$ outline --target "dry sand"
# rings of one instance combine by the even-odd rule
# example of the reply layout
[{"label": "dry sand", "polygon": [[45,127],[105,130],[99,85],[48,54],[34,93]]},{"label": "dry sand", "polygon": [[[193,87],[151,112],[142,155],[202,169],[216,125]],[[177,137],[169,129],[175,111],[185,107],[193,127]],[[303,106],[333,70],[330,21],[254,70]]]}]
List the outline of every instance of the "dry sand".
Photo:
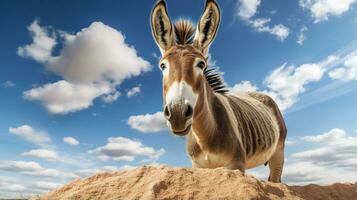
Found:
[{"label": "dry sand", "polygon": [[284,184],[278,184],[265,181],[260,181],[251,176],[244,176],[241,172],[229,170],[221,168],[212,170],[208,169],[197,169],[160,166],[152,167],[145,166],[130,170],[124,170],[116,172],[108,172],[95,175],[85,179],[78,179],[39,198],[31,198],[38,200],[55,200],[59,199],[70,200],[149,200],[161,200],[200,199],[205,200],[212,199],[216,200],[220,199],[225,200],[235,199],[239,200],[250,199],[287,199],[296,200],[300,199],[335,200],[357,200],[357,183],[353,184],[336,184],[325,186],[312,185],[304,186],[288,186]]}]

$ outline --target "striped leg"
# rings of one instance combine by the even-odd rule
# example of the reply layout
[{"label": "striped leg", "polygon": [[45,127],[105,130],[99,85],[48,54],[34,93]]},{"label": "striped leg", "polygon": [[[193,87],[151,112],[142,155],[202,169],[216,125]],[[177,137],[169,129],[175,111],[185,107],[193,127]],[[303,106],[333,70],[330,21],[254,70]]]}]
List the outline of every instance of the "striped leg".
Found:
[{"label": "striped leg", "polygon": [[278,183],[281,182],[281,177],[283,169],[284,161],[284,144],[280,144],[280,141],[275,152],[272,156],[268,162],[269,164],[270,173],[269,177],[269,181]]}]

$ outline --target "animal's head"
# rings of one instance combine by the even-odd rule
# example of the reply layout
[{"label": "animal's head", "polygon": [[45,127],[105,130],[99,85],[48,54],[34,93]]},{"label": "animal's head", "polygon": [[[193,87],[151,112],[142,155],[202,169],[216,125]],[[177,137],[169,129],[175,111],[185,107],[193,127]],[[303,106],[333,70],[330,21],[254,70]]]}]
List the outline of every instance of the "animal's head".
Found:
[{"label": "animal's head", "polygon": [[169,127],[174,134],[181,136],[186,135],[190,130],[193,117],[197,111],[196,107],[198,98],[202,95],[204,86],[206,79],[208,50],[216,35],[220,20],[220,10],[215,0],[207,0],[203,14],[197,25],[196,31],[189,21],[182,20],[173,25],[168,15],[165,0],[160,0],[154,7],[151,16],[151,23],[153,36],[162,53],[162,57],[159,64],[163,74],[163,87],[164,109],[164,114],[168,122]]}]

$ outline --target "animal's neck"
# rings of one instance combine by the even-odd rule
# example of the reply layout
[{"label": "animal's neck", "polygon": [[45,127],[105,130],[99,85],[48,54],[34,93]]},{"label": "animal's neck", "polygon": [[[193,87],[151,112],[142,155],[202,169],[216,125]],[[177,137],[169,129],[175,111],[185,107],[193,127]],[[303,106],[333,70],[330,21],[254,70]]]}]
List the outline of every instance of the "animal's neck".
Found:
[{"label": "animal's neck", "polygon": [[213,105],[217,98],[211,87],[206,83],[205,83],[200,95],[199,94],[198,100],[195,107],[195,113],[193,117],[192,129],[191,134],[193,134],[197,142],[202,150],[206,151],[209,147],[210,140],[215,137],[215,133],[217,132],[217,121],[214,116],[216,116],[214,112]]}]

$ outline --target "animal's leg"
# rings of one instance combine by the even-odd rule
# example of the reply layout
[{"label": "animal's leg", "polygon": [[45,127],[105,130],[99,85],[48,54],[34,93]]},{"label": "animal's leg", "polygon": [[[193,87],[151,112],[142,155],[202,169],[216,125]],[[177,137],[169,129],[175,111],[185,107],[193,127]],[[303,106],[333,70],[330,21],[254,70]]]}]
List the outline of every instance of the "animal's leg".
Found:
[{"label": "animal's leg", "polygon": [[225,167],[225,168],[233,170],[239,170],[244,173],[245,173],[245,169],[244,165],[242,161],[233,161],[233,162]]},{"label": "animal's leg", "polygon": [[278,183],[281,182],[281,177],[283,169],[284,161],[284,145],[278,143],[278,145],[275,152],[272,156],[268,162],[270,171],[269,179],[268,179],[269,181]]},{"label": "animal's leg", "polygon": [[191,160],[192,166],[192,168],[201,168],[199,166],[195,161]]}]

